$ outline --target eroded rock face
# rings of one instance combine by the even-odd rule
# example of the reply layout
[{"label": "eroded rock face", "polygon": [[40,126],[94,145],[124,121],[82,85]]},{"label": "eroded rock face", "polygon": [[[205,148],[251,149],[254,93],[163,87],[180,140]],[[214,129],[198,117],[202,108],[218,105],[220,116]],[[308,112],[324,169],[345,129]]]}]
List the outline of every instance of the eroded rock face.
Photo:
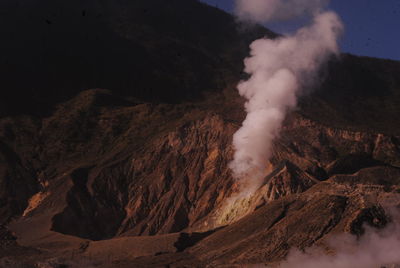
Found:
[{"label": "eroded rock face", "polygon": [[[76,98],[61,106],[52,117],[45,119],[37,139],[49,141],[40,145],[40,158],[47,161],[47,166],[43,167],[37,182],[41,189],[38,195],[48,199],[55,198],[58,191],[52,188],[68,184],[71,188],[63,188],[66,193],[52,218],[51,230],[84,238],[97,239],[111,238],[116,235],[151,235],[176,232],[183,230],[206,216],[231,193],[232,178],[227,167],[232,155],[231,138],[236,128],[233,124],[226,121],[219,114],[186,107],[178,108],[172,105],[132,105],[124,108],[125,103],[115,100],[116,108],[104,108],[104,101],[112,98],[107,91],[95,90],[82,93]],[[25,210],[25,216],[32,217],[48,210],[52,203],[41,201]],[[83,124],[85,131],[79,132],[73,129]],[[148,117],[154,117],[151,124]]]},{"label": "eroded rock face", "polygon": [[278,166],[276,170],[269,175],[266,179],[266,186],[261,188],[265,188],[265,192],[264,197],[267,201],[271,201],[279,199],[283,197],[298,193],[301,193],[307,190],[317,183],[319,183],[319,181],[309,174],[301,170],[288,161],[286,161]]},{"label": "eroded rock face", "polygon": [[317,177],[323,179],[328,177],[326,172],[331,173],[341,172],[342,171],[333,169],[333,165],[339,161],[345,162],[344,158],[348,158],[347,165],[352,167],[352,169],[343,170],[343,172],[354,172],[358,169],[384,163],[389,165],[398,166],[398,159],[400,159],[400,147],[397,141],[399,137],[375,133],[361,132],[332,128],[312,121],[297,114],[293,114],[287,120],[280,137],[275,144],[275,152],[272,161],[276,163],[285,159],[290,159],[290,161],[302,169],[308,171]]},{"label": "eroded rock face", "polygon": [[[201,105],[186,106],[139,104],[125,102],[115,97],[108,91],[94,90],[85,92],[59,107],[52,117],[44,119],[39,132],[33,131],[28,144],[35,140],[39,141],[34,149],[27,147],[21,153],[25,158],[37,154],[42,161],[31,162],[33,171],[25,176],[32,182],[24,185],[29,188],[39,190],[46,199],[58,192],[52,188],[64,185],[61,181],[67,181],[73,187],[66,189],[66,196],[52,217],[51,229],[58,232],[93,239],[111,238],[117,235],[151,235],[177,232],[187,229],[206,231],[219,225],[233,222],[260,207],[280,198],[301,193],[337,173],[333,179],[345,183],[360,183],[397,184],[396,169],[389,166],[395,165],[400,151],[396,141],[398,137],[334,129],[318,124],[295,113],[287,121],[280,137],[275,143],[274,155],[271,162],[273,171],[253,197],[242,204],[245,208],[214,225],[216,213],[235,189],[235,183],[227,166],[232,157],[231,137],[239,126],[222,111],[203,109]],[[48,209],[45,201],[31,209],[24,215],[30,217]],[[31,190],[20,209],[15,212],[22,214],[35,190]],[[355,175],[348,175],[366,167],[372,167],[369,171],[361,171]],[[76,130],[80,125],[86,129],[81,132]],[[8,132],[16,131],[12,126]]]},{"label": "eroded rock face", "polygon": [[[27,143],[25,147],[13,146],[12,135],[5,136],[5,141],[21,160],[16,164],[33,171],[25,174],[29,183],[24,186],[31,190],[20,209],[12,212],[23,216],[10,225],[19,243],[30,252],[34,248],[45,248],[53,252],[76,251],[87,259],[86,250],[101,255],[108,250],[91,240],[109,239],[103,245],[122,245],[136,251],[133,255],[127,250],[116,255],[122,260],[128,260],[139,267],[153,267],[169,265],[196,267],[281,262],[292,247],[303,249],[313,245],[326,246],[323,241],[344,231],[359,236],[363,234],[365,224],[382,229],[390,220],[386,208],[400,205],[399,191],[400,173],[396,163],[399,152],[395,136],[334,129],[316,123],[297,114],[292,114],[275,144],[270,173],[252,197],[232,205],[232,210],[221,219],[218,213],[237,186],[228,168],[232,155],[231,137],[239,126],[240,110],[227,113],[225,109],[205,109],[209,104],[176,105],[128,103],[113,97],[109,91],[91,90],[60,106],[53,116],[44,119],[41,125],[33,122],[28,135],[19,137]],[[138,250],[130,240],[130,236],[155,236],[146,240],[146,250]],[[170,241],[161,247],[167,250],[163,253],[150,245],[162,240],[162,234],[172,235]],[[18,122],[12,119],[7,131],[17,133]],[[76,126],[85,126],[85,132],[76,131]],[[152,256],[143,256],[144,252],[151,252]],[[29,228],[33,228],[37,231],[32,235]],[[184,231],[188,234],[170,234]],[[36,153],[38,160],[31,160]],[[13,192],[4,192],[4,197]]]},{"label": "eroded rock face", "polygon": [[207,215],[229,195],[232,182],[230,172],[227,167],[232,154],[232,150],[230,138],[234,131],[234,127],[217,116],[212,116],[180,127],[167,135],[156,140],[149,151],[145,151],[140,155],[135,156],[131,163],[132,175],[131,182],[129,186],[129,201],[125,207],[127,215],[119,231],[120,233],[128,231],[132,235],[151,235],[181,231]]}]

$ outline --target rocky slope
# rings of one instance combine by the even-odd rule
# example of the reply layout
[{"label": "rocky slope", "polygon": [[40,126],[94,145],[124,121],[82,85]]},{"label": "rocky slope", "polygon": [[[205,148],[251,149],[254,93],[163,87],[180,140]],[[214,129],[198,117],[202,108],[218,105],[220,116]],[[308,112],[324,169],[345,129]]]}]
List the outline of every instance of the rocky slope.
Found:
[{"label": "rocky slope", "polygon": [[[266,30],[258,29],[245,33],[238,32],[233,17],[196,1],[175,1],[170,9],[159,8],[160,1],[119,2],[116,6],[105,0],[106,9],[89,1],[84,9],[79,4],[67,6],[72,13],[79,11],[79,19],[73,20],[75,29],[92,11],[107,10],[106,17],[84,25],[100,31],[105,24],[107,30],[103,37],[118,50],[124,44],[133,51],[136,44],[149,51],[143,58],[150,62],[160,55],[158,51],[182,51],[183,63],[176,62],[168,54],[154,71],[151,64],[140,71],[148,74],[149,68],[157,75],[141,77],[151,83],[152,91],[139,90],[145,83],[136,77],[114,75],[107,69],[107,83],[103,83],[103,73],[93,67],[90,54],[82,68],[89,66],[95,75],[93,84],[83,84],[85,79],[71,72],[71,84],[54,88],[51,94],[48,87],[43,87],[39,101],[27,98],[19,104],[19,94],[29,94],[22,80],[18,90],[3,93],[0,125],[0,267],[167,267],[231,267],[252,264],[275,264],[284,260],[291,248],[303,249],[315,245],[330,251],[326,242],[331,237],[344,232],[360,236],[364,231],[364,223],[380,229],[390,222],[389,208],[400,207],[400,137],[397,125],[400,63],[345,55],[328,66],[322,82],[314,92],[302,99],[300,107],[289,115],[274,146],[269,175],[265,177],[263,185],[249,198],[228,203],[238,187],[228,168],[232,155],[231,137],[244,119],[243,100],[236,94],[235,85],[240,77],[241,57],[246,54],[245,44],[255,35],[276,36]],[[187,35],[197,18],[205,14],[220,27],[196,26],[199,34]],[[62,46],[51,45],[50,55],[36,71],[40,73],[50,68],[47,62]],[[55,7],[46,1],[31,1],[33,6],[45,6],[38,17]],[[170,77],[184,70],[185,83],[172,83]],[[106,55],[96,68],[107,65],[116,54]],[[7,8],[29,11],[31,6],[7,4]],[[62,85],[65,78],[63,69],[56,73],[54,79]],[[64,27],[71,27],[70,15],[64,15],[60,23]],[[352,112],[354,106],[369,112],[367,118]],[[62,42],[63,37],[55,34],[48,42]],[[80,90],[81,85],[110,88]],[[149,17],[141,15],[144,10],[154,13]],[[126,84],[123,88],[113,83],[117,80]],[[188,13],[173,11],[173,7],[184,9]],[[184,95],[180,94],[192,86],[196,88]],[[167,19],[157,20],[148,19],[163,15]],[[49,27],[58,20],[47,18]],[[73,47],[84,55],[89,50]],[[128,68],[123,63],[115,72]],[[131,61],[136,54],[128,54],[127,61]],[[36,87],[46,82],[39,79]],[[362,81],[367,72],[369,81]],[[188,65],[196,69],[184,69]]]},{"label": "rocky slope", "polygon": [[[76,261],[99,261],[99,265],[127,265],[155,267],[173,263],[178,267],[196,265],[200,266],[242,263],[262,263],[282,260],[293,246],[302,248],[321,243],[333,233],[348,232],[360,235],[363,222],[382,227],[390,220],[382,207],[399,205],[398,186],[400,178],[398,163],[400,148],[396,141],[400,137],[377,133],[356,132],[324,126],[295,112],[286,122],[280,138],[275,142],[275,152],[271,162],[273,172],[265,178],[265,183],[251,199],[234,204],[232,211],[224,214],[220,213],[225,201],[236,189],[227,165],[232,157],[231,139],[241,117],[220,109],[222,102],[240,102],[238,96],[226,94],[199,103],[176,105],[135,104],[116,101],[110,106],[101,101],[113,99],[111,93],[103,90],[89,90],[60,106],[53,116],[45,119],[37,126],[40,130],[28,138],[38,141],[39,159],[48,159],[45,166],[31,175],[24,185],[33,187],[24,204],[17,195],[15,202],[21,202],[20,216],[11,221],[8,227],[17,239],[18,245],[30,250],[39,249],[42,255],[33,259],[55,257],[68,251]],[[136,237],[152,235],[147,242],[150,251],[135,248]],[[164,248],[156,246],[163,235],[186,231],[171,238]],[[19,120],[8,118],[10,132],[14,132]],[[126,247],[133,250],[122,253],[113,252],[112,247]],[[111,260],[100,258],[110,250]],[[30,160],[33,153],[27,149],[24,155]],[[85,131],[76,131],[77,125],[84,126]],[[95,240],[111,239],[105,244]],[[236,114],[240,115],[241,109],[238,105]],[[244,214],[250,214],[237,222]],[[229,223],[229,227],[217,229]]]}]

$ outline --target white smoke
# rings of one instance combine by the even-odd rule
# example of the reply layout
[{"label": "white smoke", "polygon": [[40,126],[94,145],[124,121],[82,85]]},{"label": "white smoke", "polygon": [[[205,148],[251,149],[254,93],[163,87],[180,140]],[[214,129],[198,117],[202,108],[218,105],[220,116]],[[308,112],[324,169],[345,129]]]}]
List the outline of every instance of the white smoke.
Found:
[{"label": "white smoke", "polygon": [[334,12],[322,11],[326,1],[322,0],[237,0],[237,14],[245,19],[251,19],[259,22],[277,19],[287,19],[310,14],[314,15],[311,25],[301,28],[293,35],[276,39],[262,39],[254,41],[251,45],[251,56],[245,60],[245,72],[251,75],[249,80],[240,82],[238,86],[239,93],[248,100],[245,105],[247,116],[242,126],[234,135],[233,142],[235,151],[234,160],[229,164],[235,177],[244,181],[251,179],[255,185],[265,174],[265,170],[271,155],[272,141],[278,136],[280,128],[287,112],[295,107],[305,81],[312,79],[321,65],[330,55],[339,53],[337,41],[343,27],[340,19]]},{"label": "white smoke", "polygon": [[286,262],[282,263],[279,268],[296,268],[300,267],[315,268],[369,268],[392,267],[400,267],[400,227],[398,222],[391,224],[383,230],[379,230],[368,228],[366,233],[358,240],[355,236],[345,235],[337,237],[330,241],[330,247],[335,250],[335,255],[330,255],[324,254],[321,249],[313,248],[306,251],[306,253],[298,251],[292,251],[289,255]]}]

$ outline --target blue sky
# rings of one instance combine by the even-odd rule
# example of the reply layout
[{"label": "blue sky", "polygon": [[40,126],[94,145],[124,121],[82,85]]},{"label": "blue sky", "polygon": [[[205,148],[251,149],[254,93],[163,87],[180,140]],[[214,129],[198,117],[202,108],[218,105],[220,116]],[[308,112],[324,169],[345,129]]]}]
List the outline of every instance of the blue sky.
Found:
[{"label": "blue sky", "polygon": [[[338,13],[344,22],[346,31],[341,41],[341,47],[343,52],[348,52],[354,54],[367,56],[400,60],[400,0],[331,0],[330,8]],[[292,31],[296,26],[291,23],[274,23],[264,25],[275,32],[283,33]],[[200,0],[202,1],[230,12],[233,10],[234,0]]]}]

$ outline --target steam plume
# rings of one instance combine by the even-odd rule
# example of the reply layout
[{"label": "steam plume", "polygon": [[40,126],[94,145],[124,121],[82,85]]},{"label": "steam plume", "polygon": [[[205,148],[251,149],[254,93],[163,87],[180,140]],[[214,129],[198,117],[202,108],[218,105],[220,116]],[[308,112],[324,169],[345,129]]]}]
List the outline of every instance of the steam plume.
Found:
[{"label": "steam plume", "polygon": [[321,11],[328,2],[328,0],[237,0],[235,10],[237,15],[242,19],[258,22],[281,21],[309,15],[313,15]]},{"label": "steam plume", "polygon": [[322,12],[326,0],[237,0],[236,12],[241,18],[258,22],[288,19],[311,14],[313,19],[311,24],[298,30],[295,34],[273,40],[269,39],[261,39],[254,41],[251,45],[251,56],[245,60],[245,72],[251,75],[249,80],[240,82],[238,88],[240,95],[247,99],[245,106],[247,116],[242,126],[234,135],[233,142],[235,151],[234,160],[229,164],[235,177],[244,180],[250,178],[253,185],[263,177],[271,152],[272,141],[278,136],[280,128],[288,110],[292,109],[296,106],[297,98],[301,93],[302,89],[318,70],[322,63],[331,55],[339,52],[337,39],[342,30],[342,24],[338,16],[333,12]]}]

